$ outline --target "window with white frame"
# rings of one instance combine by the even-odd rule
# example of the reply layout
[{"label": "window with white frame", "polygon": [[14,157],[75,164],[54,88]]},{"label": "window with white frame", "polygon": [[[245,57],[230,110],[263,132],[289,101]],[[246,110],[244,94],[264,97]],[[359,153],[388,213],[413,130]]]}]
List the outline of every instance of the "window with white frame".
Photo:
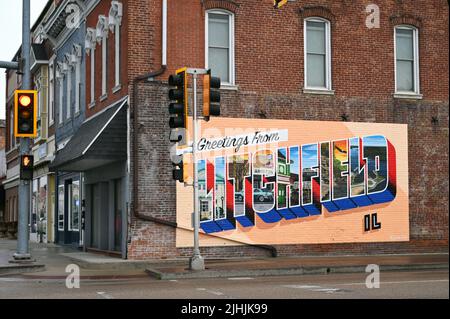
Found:
[{"label": "window with white frame", "polygon": [[49,96],[48,101],[49,99],[49,103],[48,108],[49,106],[48,114],[49,112],[48,121],[48,125],[51,126],[54,122],[54,64],[52,60],[49,64]]},{"label": "window with white frame", "polygon": [[66,106],[66,119],[70,119],[71,115],[71,104],[72,84],[72,68],[70,64],[71,63],[66,62],[66,69],[67,67],[66,74],[66,82],[67,86],[66,99],[67,97]]},{"label": "window with white frame", "polygon": [[86,53],[91,56],[90,57],[90,106],[92,106],[95,102],[95,53],[96,41],[95,34],[96,30],[92,28],[87,28],[87,30],[85,40],[85,45]]},{"label": "window with white frame", "polygon": [[76,115],[79,113],[80,109],[80,96],[81,88],[80,90],[81,84],[81,61],[82,55],[81,50],[81,46],[75,44],[73,47],[72,61],[75,69],[75,107],[74,114]]},{"label": "window with white frame", "polygon": [[63,123],[63,90],[64,78],[63,67],[61,62],[57,62],[56,75],[56,77],[58,85],[58,123],[61,124]]},{"label": "window with white frame", "polygon": [[14,148],[16,145],[16,140],[14,132],[14,112],[14,107],[11,107],[10,116],[10,149]]},{"label": "window with white frame", "polygon": [[104,15],[100,15],[99,18],[96,29],[96,38],[99,43],[101,43],[101,47],[102,67],[101,97],[105,97],[107,93],[107,48],[108,44],[107,40],[108,34],[108,23],[107,19]]},{"label": "window with white frame", "polygon": [[206,12],[205,33],[205,40],[206,54],[205,58],[206,62],[206,68],[210,68],[213,76],[221,78],[222,84],[235,85],[234,54],[234,15],[230,12],[219,10],[211,10]]},{"label": "window with white frame", "polygon": [[420,94],[419,81],[418,42],[418,31],[415,27],[407,26],[397,26],[394,31],[395,35],[395,89],[396,93]]},{"label": "window with white frame", "polygon": [[309,18],[304,20],[304,49],[305,71],[304,75],[305,79],[305,88],[308,89],[331,90],[331,47],[330,22],[321,18]]},{"label": "window with white frame", "polygon": [[123,12],[123,7],[121,2],[112,0],[109,15],[109,26],[110,30],[114,33],[115,37],[115,51],[114,55],[115,63],[115,77],[114,75],[115,80],[114,91],[119,89],[121,83],[120,82],[120,28],[122,20]]}]

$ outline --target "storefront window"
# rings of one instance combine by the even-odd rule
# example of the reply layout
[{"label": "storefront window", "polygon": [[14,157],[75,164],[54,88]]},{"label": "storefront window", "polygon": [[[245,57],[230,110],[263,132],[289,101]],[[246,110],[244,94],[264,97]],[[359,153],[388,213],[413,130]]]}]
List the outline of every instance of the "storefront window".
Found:
[{"label": "storefront window", "polygon": [[74,180],[71,185],[69,189],[70,191],[69,195],[71,199],[70,216],[70,229],[73,231],[79,231],[80,215],[80,182],[79,180]]},{"label": "storefront window", "polygon": [[38,231],[38,233],[42,233],[44,236],[44,240],[46,240],[45,235],[46,237],[47,231],[47,176],[45,175],[38,180],[38,185],[37,208]]},{"label": "storefront window", "polygon": [[30,222],[31,226],[30,232],[32,233],[36,233],[37,231],[37,212],[38,208],[37,207],[38,187],[38,179],[34,179],[33,181],[32,188],[32,205]]},{"label": "storefront window", "polygon": [[58,230],[60,231],[64,231],[64,184],[58,186]]}]

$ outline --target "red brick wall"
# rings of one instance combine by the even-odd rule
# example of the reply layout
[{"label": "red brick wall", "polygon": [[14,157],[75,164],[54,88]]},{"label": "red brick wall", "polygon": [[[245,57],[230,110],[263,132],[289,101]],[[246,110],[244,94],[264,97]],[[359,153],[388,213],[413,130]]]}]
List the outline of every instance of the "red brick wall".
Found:
[{"label": "red brick wall", "polygon": [[[159,78],[163,83],[154,82],[140,85],[137,103],[139,110],[138,150],[140,157],[138,168],[140,179],[138,186],[138,209],[141,213],[175,222],[175,183],[171,177],[171,166],[168,156],[169,140],[167,88],[165,82],[169,74],[181,66],[204,67],[204,8],[226,8],[235,12],[235,46],[237,91],[222,91],[222,116],[233,117],[340,121],[344,113],[350,121],[359,122],[408,123],[410,206],[410,243],[395,243],[304,245],[288,245],[276,247],[280,254],[315,254],[435,252],[448,250],[448,30],[448,3],[442,0],[424,1],[377,1],[381,14],[380,29],[367,29],[365,7],[373,1],[339,1],[323,0],[290,2],[279,10],[272,9],[272,1],[246,0],[187,0],[183,1],[169,1],[168,60],[168,71]],[[333,96],[320,96],[303,93],[303,18],[318,14],[331,20]],[[137,0],[130,3],[129,46],[129,77],[159,69],[161,61],[161,1],[148,2]],[[405,22],[414,23],[419,28],[421,100],[394,100],[394,53],[393,26]],[[175,228],[133,218],[129,232],[131,239],[128,249],[128,257],[134,259],[189,256],[192,249],[176,249],[175,244]],[[267,249],[241,247],[202,248],[202,253],[209,257],[268,255]]]},{"label": "red brick wall", "polygon": [[[100,101],[102,85],[102,48],[101,43],[96,45],[95,52],[95,107],[89,107],[91,100],[91,85],[90,81],[91,67],[91,55],[86,55],[86,119],[97,113],[106,107],[111,105],[116,101],[127,95],[128,63],[128,17],[127,13],[128,1],[122,1],[123,7],[123,14],[120,34],[121,38],[120,54],[121,58],[120,63],[120,75],[121,89],[116,92],[111,91],[115,86],[115,34],[109,31],[107,42],[107,93],[107,99]],[[102,14],[108,17],[111,5],[111,1],[107,0],[101,0],[98,4],[87,17],[86,28],[90,27],[95,29],[98,21],[98,16]]]}]

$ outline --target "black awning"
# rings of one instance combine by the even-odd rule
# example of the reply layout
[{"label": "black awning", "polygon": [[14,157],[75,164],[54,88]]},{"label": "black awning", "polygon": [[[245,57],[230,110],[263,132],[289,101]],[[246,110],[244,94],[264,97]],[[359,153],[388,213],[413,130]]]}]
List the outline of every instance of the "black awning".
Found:
[{"label": "black awning", "polygon": [[80,172],[88,170],[114,162],[127,159],[127,120],[126,116],[127,102],[122,100],[98,115],[85,121],[62,150],[58,151],[53,162],[49,166],[51,170]]}]

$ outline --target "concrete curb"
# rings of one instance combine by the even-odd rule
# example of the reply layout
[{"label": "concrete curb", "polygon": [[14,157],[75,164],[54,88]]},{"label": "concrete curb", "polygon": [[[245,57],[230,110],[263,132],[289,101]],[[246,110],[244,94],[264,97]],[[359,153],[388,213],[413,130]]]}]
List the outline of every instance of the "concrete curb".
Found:
[{"label": "concrete curb", "polygon": [[16,264],[14,265],[0,265],[0,276],[1,276],[26,273],[35,272],[40,272],[45,270],[45,265],[41,264]]},{"label": "concrete curb", "polygon": [[[236,270],[216,270],[194,271],[187,271],[179,273],[173,272],[166,272],[153,268],[147,268],[145,273],[157,279],[162,280],[190,279],[213,278],[236,277],[247,277],[270,276],[303,275],[314,275],[334,273],[364,273],[367,265],[357,265],[355,266],[316,266],[273,269],[258,269]],[[444,264],[423,264],[401,265],[380,265],[380,271],[422,270],[449,269],[449,263]]]}]

